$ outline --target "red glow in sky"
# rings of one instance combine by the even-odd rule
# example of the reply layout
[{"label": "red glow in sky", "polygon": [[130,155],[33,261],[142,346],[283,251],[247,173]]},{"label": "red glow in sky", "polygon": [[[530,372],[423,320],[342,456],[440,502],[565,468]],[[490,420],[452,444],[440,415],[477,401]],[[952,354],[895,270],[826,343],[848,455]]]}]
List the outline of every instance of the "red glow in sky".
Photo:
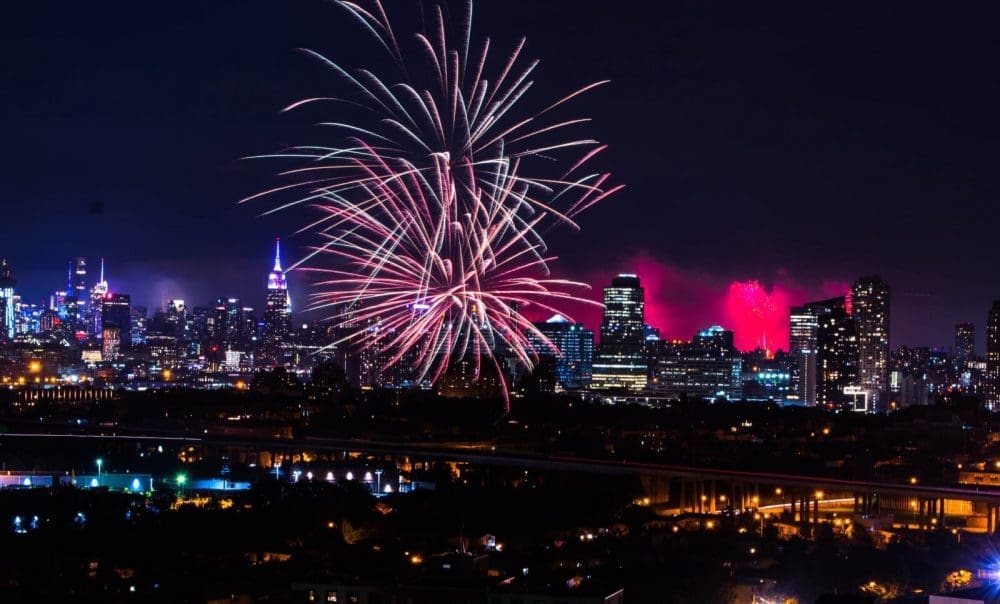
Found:
[{"label": "red glow in sky", "polygon": [[[645,252],[639,252],[614,267],[598,269],[577,279],[591,285],[592,289],[580,295],[600,302],[603,290],[619,272],[637,273],[645,290],[647,323],[660,329],[662,338],[690,340],[696,332],[712,325],[720,325],[734,331],[735,343],[740,350],[752,350],[760,346],[772,352],[788,349],[789,325],[789,310],[791,306],[846,294],[850,287],[847,282],[830,280],[811,286],[800,283],[779,269],[776,276],[763,275],[756,279],[733,280],[695,270],[683,269],[657,260]],[[565,305],[568,315],[595,331],[598,338],[602,315],[600,307],[581,304]],[[548,318],[531,316],[536,320]],[[769,286],[764,284],[771,277]]]}]

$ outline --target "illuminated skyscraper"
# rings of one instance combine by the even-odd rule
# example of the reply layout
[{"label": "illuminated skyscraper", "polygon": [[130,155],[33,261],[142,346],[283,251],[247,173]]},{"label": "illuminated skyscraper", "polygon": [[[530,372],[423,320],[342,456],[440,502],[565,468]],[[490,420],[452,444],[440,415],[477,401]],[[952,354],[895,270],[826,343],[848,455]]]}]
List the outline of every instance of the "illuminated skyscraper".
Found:
[{"label": "illuminated skyscraper", "polygon": [[[845,390],[857,388],[858,382],[858,344],[856,324],[853,317],[848,313],[846,300],[844,296],[805,304],[792,310],[793,321],[790,342],[792,351],[813,350],[814,361],[801,354],[793,367],[799,370],[798,381],[793,386],[807,405],[810,390],[814,392],[815,405],[841,405],[851,402],[852,396],[845,394]],[[808,380],[810,360],[813,366],[814,385],[810,385]]]},{"label": "illuminated skyscraper", "polygon": [[859,362],[859,385],[861,389],[869,392],[872,404],[871,411],[884,411],[889,387],[890,305],[890,286],[878,276],[870,276],[859,279],[852,288],[851,308],[857,327]]},{"label": "illuminated skyscraper", "polygon": [[0,259],[0,340],[14,338],[16,327],[14,292],[14,287],[16,283],[13,277],[12,269],[6,259]]},{"label": "illuminated skyscraper", "polygon": [[268,277],[266,300],[264,312],[264,320],[262,344],[262,361],[266,364],[279,365],[284,363],[284,346],[287,342],[290,325],[290,300],[287,283],[281,263],[280,254],[280,240],[276,240],[274,267]]},{"label": "illuminated skyscraper", "polygon": [[205,329],[209,337],[228,349],[235,349],[248,352],[255,333],[255,320],[252,314],[253,309],[243,306],[239,298],[220,298],[216,300],[214,312],[205,318]]},{"label": "illuminated skyscraper", "polygon": [[87,299],[87,267],[86,258],[82,257],[77,257],[71,264],[71,290],[70,294],[76,298],[79,304],[84,304]]},{"label": "illuminated skyscraper", "polygon": [[108,361],[113,361],[118,359],[121,355],[121,333],[119,329],[115,327],[106,327],[102,328],[102,352],[103,360]]},{"label": "illuminated skyscraper", "polygon": [[147,308],[144,306],[131,307],[130,314],[130,322],[131,344],[133,346],[146,344],[147,324]]},{"label": "illuminated skyscraper", "polygon": [[591,380],[594,338],[593,331],[586,329],[580,324],[571,322],[561,315],[555,315],[543,323],[536,323],[535,326],[559,351],[558,355],[548,346],[533,334],[528,334],[534,349],[540,356],[555,357],[554,367],[557,381],[565,388],[582,388],[588,386]]},{"label": "illuminated skyscraper", "polygon": [[986,376],[986,404],[988,408],[996,410],[1000,404],[1000,300],[995,300],[988,315],[986,337],[986,351],[987,355]]},{"label": "illuminated skyscraper", "polygon": [[790,318],[791,396],[796,400],[811,407],[817,403],[817,340],[819,323],[816,310],[808,305],[791,307]]},{"label": "illuminated skyscraper", "polygon": [[102,257],[100,268],[100,277],[91,290],[90,295],[89,315],[90,319],[89,321],[88,332],[97,339],[103,338],[103,328],[102,323],[103,313],[102,309],[105,297],[108,293],[109,289],[108,283],[105,279],[104,268],[104,261]]},{"label": "illuminated skyscraper", "polygon": [[644,291],[637,276],[633,274],[621,274],[612,280],[611,286],[604,289],[604,313],[597,359],[593,366],[591,388],[604,390],[615,389],[641,390],[646,386],[648,365],[645,350],[644,321]]},{"label": "illuminated skyscraper", "polygon": [[119,342],[118,346],[120,351],[126,351],[130,349],[132,344],[132,322],[130,296],[127,294],[107,293],[101,304],[101,314],[102,336],[112,330],[117,330],[117,335]]},{"label": "illuminated skyscraper", "polygon": [[956,366],[963,369],[967,366],[967,363],[975,357],[975,325],[972,323],[960,323],[955,326],[955,356]]}]

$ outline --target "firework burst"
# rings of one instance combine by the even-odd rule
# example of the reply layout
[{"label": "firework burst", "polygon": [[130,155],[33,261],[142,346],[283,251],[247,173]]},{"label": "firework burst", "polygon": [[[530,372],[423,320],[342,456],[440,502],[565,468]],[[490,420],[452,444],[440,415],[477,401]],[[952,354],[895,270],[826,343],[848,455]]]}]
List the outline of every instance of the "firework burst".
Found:
[{"label": "firework burst", "polygon": [[391,58],[393,76],[381,76],[367,69],[349,70],[317,52],[303,51],[329,67],[347,87],[345,96],[306,98],[290,105],[285,111],[324,101],[358,106],[366,117],[355,122],[337,121],[320,124],[339,131],[339,144],[296,146],[264,157],[298,160],[300,165],[281,174],[293,182],[245,198],[288,196],[268,212],[305,204],[317,208],[320,216],[303,228],[321,240],[298,265],[316,276],[311,308],[330,311],[349,340],[361,348],[378,349],[386,367],[406,363],[421,380],[437,381],[457,359],[471,360],[477,376],[487,362],[502,376],[498,357],[507,356],[531,369],[542,347],[555,349],[521,312],[530,307],[553,313],[585,285],[552,277],[544,233],[558,224],[578,228],[574,217],[622,187],[609,185],[609,174],[586,169],[605,147],[592,139],[568,135],[590,121],[586,118],[555,119],[556,109],[606,82],[591,83],[531,113],[522,110],[538,61],[523,61],[524,39],[494,66],[489,38],[474,49],[471,41],[472,5],[468,4],[457,29],[451,29],[440,5],[431,9],[428,28],[408,39],[398,37],[380,0],[365,3],[336,1],[370,34]]}]

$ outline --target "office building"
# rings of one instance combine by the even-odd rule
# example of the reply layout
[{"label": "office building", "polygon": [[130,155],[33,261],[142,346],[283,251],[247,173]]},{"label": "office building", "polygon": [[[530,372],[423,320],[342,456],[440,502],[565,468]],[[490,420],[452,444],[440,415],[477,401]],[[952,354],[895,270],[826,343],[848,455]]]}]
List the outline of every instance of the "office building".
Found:
[{"label": "office building", "polygon": [[742,359],[733,345],[733,332],[716,325],[697,333],[691,342],[658,341],[652,377],[647,389],[650,393],[667,398],[682,400],[714,400],[718,399],[737,400],[742,399]]},{"label": "office building", "polygon": [[807,406],[814,406],[817,402],[817,358],[818,316],[814,309],[807,305],[792,307],[790,314],[789,360],[790,386],[790,398]]},{"label": "office building", "polygon": [[87,299],[87,265],[86,258],[82,257],[78,257],[70,263],[70,294],[77,300],[78,304],[84,305]]},{"label": "office building", "polygon": [[120,351],[130,350],[132,345],[132,324],[131,299],[128,294],[108,293],[104,297],[101,303],[101,313],[102,337],[110,330],[117,330],[118,345]]},{"label": "office building", "polygon": [[14,295],[14,287],[16,283],[13,277],[13,272],[11,267],[6,259],[0,259],[0,340],[14,338],[16,330],[16,313]]},{"label": "office building", "polygon": [[621,274],[613,279],[611,286],[604,289],[604,312],[597,358],[593,365],[591,388],[601,390],[616,390],[621,389],[635,391],[641,390],[646,386],[648,365],[645,352],[644,321],[644,293],[639,277],[633,274]]},{"label": "office building", "polygon": [[[828,406],[841,406],[849,404],[856,398],[856,394],[848,394],[858,387],[858,346],[856,325],[853,317],[848,311],[847,301],[844,296],[810,303],[797,308],[798,316],[807,315],[814,316],[816,321],[815,366],[815,374],[816,404]],[[799,347],[804,344],[800,340]]]},{"label": "office building", "polygon": [[890,330],[890,287],[878,276],[861,277],[852,287],[851,310],[856,322],[859,360],[858,366],[859,386],[869,392],[873,412],[885,411],[888,389]]},{"label": "office building", "polygon": [[955,347],[954,354],[956,367],[960,369],[964,369],[970,361],[975,358],[975,325],[972,323],[960,323],[955,326]]},{"label": "office building", "polygon": [[570,389],[584,388],[590,385],[592,371],[594,339],[593,331],[586,329],[580,324],[572,322],[558,314],[543,322],[534,324],[535,328],[548,342],[541,340],[536,334],[530,333],[529,339],[535,352],[541,357],[551,357],[555,359],[554,367],[556,380],[563,388]]},{"label": "office building", "polygon": [[986,344],[986,404],[989,409],[996,410],[1000,401],[1000,300],[995,300],[987,317]]}]

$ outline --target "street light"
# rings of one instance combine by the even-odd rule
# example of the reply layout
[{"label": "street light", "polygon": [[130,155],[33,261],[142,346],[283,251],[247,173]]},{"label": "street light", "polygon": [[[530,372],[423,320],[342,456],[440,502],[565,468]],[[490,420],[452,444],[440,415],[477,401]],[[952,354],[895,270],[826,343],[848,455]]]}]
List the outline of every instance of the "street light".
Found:
[{"label": "street light", "polygon": [[381,490],[381,476],[384,470],[380,469],[375,469],[376,481],[376,488],[375,492],[380,494]]},{"label": "street light", "polygon": [[99,457],[94,461],[96,461],[98,478],[100,478],[103,461],[103,459]]}]

